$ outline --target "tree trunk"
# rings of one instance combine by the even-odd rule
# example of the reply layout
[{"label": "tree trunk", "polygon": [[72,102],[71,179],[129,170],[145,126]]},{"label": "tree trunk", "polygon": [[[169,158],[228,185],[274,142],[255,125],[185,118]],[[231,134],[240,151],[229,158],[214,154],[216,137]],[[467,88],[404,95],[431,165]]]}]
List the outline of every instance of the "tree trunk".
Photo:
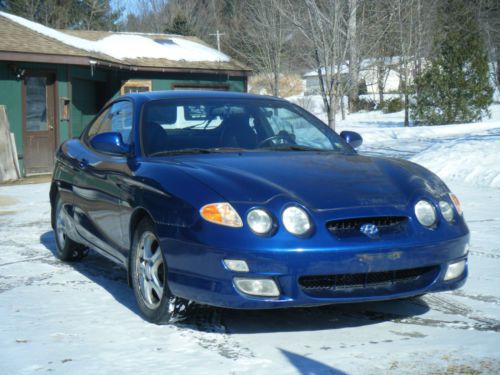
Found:
[{"label": "tree trunk", "polygon": [[384,94],[385,82],[384,77],[385,79],[384,67],[382,66],[382,62],[377,63],[377,84],[379,99],[379,105],[383,104],[384,98]]},{"label": "tree trunk", "polygon": [[404,126],[407,127],[409,126],[409,94],[405,87],[404,98]]},{"label": "tree trunk", "polygon": [[378,91],[379,99],[379,107],[384,101],[384,96],[383,87],[379,86],[379,93]]},{"label": "tree trunk", "polygon": [[331,98],[331,100],[328,113],[328,126],[333,130],[335,130],[336,122],[335,116],[337,108],[337,102],[336,98]]},{"label": "tree trunk", "polygon": [[[349,48],[349,79],[350,87],[348,95],[349,99],[349,109],[352,113],[354,109],[354,103],[359,99],[359,71],[358,52],[356,15],[357,7],[357,0],[349,0],[349,7],[348,30],[347,29]],[[343,108],[343,102],[340,107]]]},{"label": "tree trunk", "polygon": [[497,71],[496,78],[496,85],[499,92],[500,92],[500,51],[496,51],[496,57],[497,55],[496,62],[496,73]]},{"label": "tree trunk", "polygon": [[341,116],[342,120],[345,120],[346,116],[345,113],[345,109],[344,96],[340,96],[340,102]]},{"label": "tree trunk", "polygon": [[274,96],[278,97],[279,95],[279,71],[275,71],[273,74],[274,78],[273,93]]}]

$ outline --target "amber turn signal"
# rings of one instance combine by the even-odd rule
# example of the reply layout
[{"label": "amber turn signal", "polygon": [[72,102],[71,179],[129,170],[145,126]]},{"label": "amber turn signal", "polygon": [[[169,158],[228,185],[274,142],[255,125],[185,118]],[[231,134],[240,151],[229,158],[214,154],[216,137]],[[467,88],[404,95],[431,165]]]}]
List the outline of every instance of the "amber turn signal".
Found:
[{"label": "amber turn signal", "polygon": [[456,209],[458,214],[461,215],[462,215],[463,211],[462,210],[461,204],[458,198],[455,194],[451,193],[449,195]]},{"label": "amber turn signal", "polygon": [[242,221],[240,217],[236,211],[229,203],[224,202],[222,203],[216,203],[208,204],[204,206],[200,209],[200,214],[202,218],[209,222],[221,225],[232,227],[242,227],[243,225]]}]

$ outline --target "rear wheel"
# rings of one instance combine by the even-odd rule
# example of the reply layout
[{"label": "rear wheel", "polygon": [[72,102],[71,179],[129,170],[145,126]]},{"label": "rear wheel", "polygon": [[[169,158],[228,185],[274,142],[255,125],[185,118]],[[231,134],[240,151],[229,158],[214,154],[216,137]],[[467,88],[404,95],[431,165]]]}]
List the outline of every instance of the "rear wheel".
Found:
[{"label": "rear wheel", "polygon": [[150,220],[145,219],[140,222],[135,232],[133,244],[132,243],[130,268],[132,284],[136,300],[143,316],[150,322],[157,324],[165,324],[175,322],[185,318],[189,302],[183,299],[174,296],[168,287],[167,280],[167,266],[164,255],[160,247],[159,241],[153,225]]},{"label": "rear wheel", "polygon": [[64,211],[63,205],[58,193],[55,200],[55,208],[53,211],[54,233],[55,231],[56,246],[57,254],[60,259],[64,261],[73,261],[80,260],[88,254],[88,248],[85,246],[74,241],[66,235],[68,215]]}]

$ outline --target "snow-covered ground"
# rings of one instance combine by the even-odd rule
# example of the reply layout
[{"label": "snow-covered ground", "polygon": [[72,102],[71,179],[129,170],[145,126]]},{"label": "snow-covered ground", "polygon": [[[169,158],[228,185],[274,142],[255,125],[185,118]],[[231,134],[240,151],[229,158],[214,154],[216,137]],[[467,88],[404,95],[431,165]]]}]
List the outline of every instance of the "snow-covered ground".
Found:
[{"label": "snow-covered ground", "polygon": [[143,374],[158,373],[181,374],[416,374],[439,373],[451,374],[500,373],[500,106],[494,106],[492,119],[477,124],[434,127],[402,128],[402,114],[358,113],[340,123],[338,130],[350,129],[360,132],[366,138],[361,153],[401,157],[420,162],[441,176],[461,199],[472,236],[469,264],[470,276],[466,286],[457,291],[428,295],[418,299],[399,301],[276,311],[232,311],[200,307],[186,323],[161,327],[148,324],[140,318],[123,271],[93,252],[80,263],[69,264],[58,261],[54,256],[55,246],[49,219],[48,184],[0,187],[0,374],[46,373],[77,374]]}]

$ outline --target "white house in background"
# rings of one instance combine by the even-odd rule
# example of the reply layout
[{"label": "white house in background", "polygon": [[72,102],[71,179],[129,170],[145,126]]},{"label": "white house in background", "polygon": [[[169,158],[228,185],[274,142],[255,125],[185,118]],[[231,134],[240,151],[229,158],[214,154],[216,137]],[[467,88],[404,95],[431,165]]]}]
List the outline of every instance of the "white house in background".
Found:
[{"label": "white house in background", "polygon": [[[359,77],[360,83],[366,83],[366,94],[371,95],[378,95],[379,91],[378,84],[378,72],[376,59],[366,59],[361,62]],[[399,57],[393,57],[391,58],[386,58],[385,65],[386,68],[384,72],[383,79],[385,80],[384,93],[391,93],[398,92],[400,87],[399,62]],[[320,86],[317,71],[310,71],[303,75],[305,83],[305,95],[314,95],[320,93]],[[341,76],[345,76],[347,80],[348,66],[344,64],[341,67]],[[324,67],[322,72],[325,72]]]}]

